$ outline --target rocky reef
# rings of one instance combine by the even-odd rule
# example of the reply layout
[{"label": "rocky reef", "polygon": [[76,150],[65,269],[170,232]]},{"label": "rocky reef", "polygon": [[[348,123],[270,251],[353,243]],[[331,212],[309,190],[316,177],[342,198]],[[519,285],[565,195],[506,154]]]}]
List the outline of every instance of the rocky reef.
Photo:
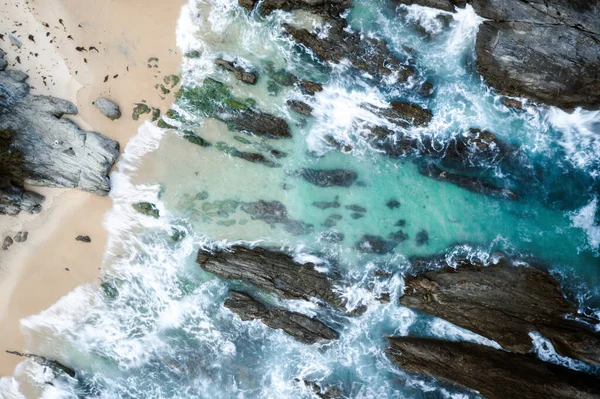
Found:
[{"label": "rocky reef", "polygon": [[[71,120],[62,115],[75,115],[78,111],[74,104],[67,101],[48,96],[31,95],[26,74],[16,70],[4,70],[5,64],[0,73],[0,214],[16,215],[22,210],[29,212],[39,212],[44,198],[40,195],[24,189],[24,184],[39,186],[74,188],[100,195],[107,195],[110,190],[110,183],[108,175],[119,153],[119,144],[97,133],[83,131]],[[0,52],[0,60],[4,54]]]},{"label": "rocky reef", "polygon": [[600,103],[600,77],[597,72],[600,68],[600,3],[591,1],[544,0],[471,0],[465,1],[443,0],[396,0],[404,4],[417,4],[453,12],[456,6],[462,7],[467,3],[471,4],[477,14],[486,19],[481,26],[476,41],[477,69],[490,85],[505,95],[530,98],[538,102],[569,109],[579,106],[596,109]]},{"label": "rocky reef", "polygon": [[250,320],[259,319],[267,326],[274,329],[280,329],[297,340],[307,344],[312,344],[321,341],[333,340],[338,338],[337,332],[318,320],[299,313],[276,308],[269,307],[254,298],[248,294],[241,292],[231,290],[224,304],[229,309],[238,315],[243,321]]},{"label": "rocky reef", "polygon": [[530,399],[567,398],[597,398],[600,393],[600,379],[595,376],[575,371],[539,360],[531,356],[502,351],[490,347],[468,342],[453,342],[427,338],[405,337],[388,338],[389,346],[386,352],[388,358],[410,373],[435,377],[443,382],[478,392],[487,399],[526,398]]},{"label": "rocky reef", "polygon": [[[485,266],[479,262],[460,258],[451,266],[440,260],[434,264],[447,266],[439,270],[429,271],[416,277],[406,279],[405,295],[399,299],[402,305],[434,315],[495,341],[504,348],[516,353],[528,354],[533,348],[529,332],[536,331],[549,339],[558,354],[600,366],[600,336],[592,327],[599,322],[579,315],[577,307],[563,296],[557,282],[549,273],[534,267],[518,266],[507,257],[502,256],[495,263]],[[412,262],[420,267],[431,261],[420,259]]]}]

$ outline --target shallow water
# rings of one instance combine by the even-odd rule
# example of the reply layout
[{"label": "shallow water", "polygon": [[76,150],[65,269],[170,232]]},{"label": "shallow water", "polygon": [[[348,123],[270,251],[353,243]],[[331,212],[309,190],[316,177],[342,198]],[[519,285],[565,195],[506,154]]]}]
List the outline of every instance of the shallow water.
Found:
[{"label": "shallow water", "polygon": [[[321,65],[282,36],[280,25],[284,20],[310,27],[323,23],[306,12],[274,13],[266,18],[245,12],[234,0],[192,1],[182,11],[177,34],[181,51],[200,50],[200,58],[185,58],[181,69],[185,86],[199,86],[207,75],[227,84],[238,98],[253,97],[259,109],[284,117],[292,128],[293,140],[269,140],[230,131],[222,121],[199,117],[181,100],[172,107],[187,118],[168,122],[193,131],[214,145],[205,149],[183,139],[181,133],[145,123],[128,145],[112,177],[114,207],[105,220],[109,241],[101,284],[80,287],[44,313],[24,320],[21,325],[32,336],[45,336],[31,351],[56,358],[82,372],[77,380],[55,379],[52,386],[42,385],[53,377],[30,361],[22,363],[17,373],[39,384],[45,398],[314,398],[304,379],[340,387],[347,398],[374,398],[469,397],[432,381],[407,376],[385,359],[385,336],[410,334],[472,340],[493,346],[497,344],[441,320],[421,315],[394,303],[382,304],[376,298],[385,291],[400,296],[409,258],[444,253],[466,255],[489,261],[497,250],[533,258],[548,266],[560,279],[570,297],[579,302],[582,312],[600,314],[600,229],[599,225],[600,113],[578,110],[569,114],[557,109],[526,104],[523,111],[510,110],[485,84],[474,69],[474,41],[480,20],[470,8],[456,12],[446,28],[436,18],[441,12],[414,6],[396,9],[385,2],[359,0],[347,17],[353,28],[384,38],[394,53],[418,70],[416,77],[401,85],[391,81],[377,82],[342,65]],[[281,247],[297,255],[297,261],[318,261],[321,268],[340,274],[337,287],[347,301],[348,311],[365,304],[369,310],[360,317],[346,317],[313,304],[262,296],[264,300],[320,318],[342,333],[339,341],[324,345],[304,345],[255,321],[244,322],[222,306],[229,287],[237,285],[205,273],[194,263],[197,249],[227,246],[237,242]],[[391,158],[371,148],[364,138],[365,121],[384,123],[381,118],[359,106],[365,103],[381,106],[399,98],[431,108],[435,117],[427,128],[410,128],[406,133],[420,138],[433,137],[442,144],[473,127],[492,131],[501,139],[521,149],[523,163],[511,169],[492,163],[477,172],[520,193],[517,201],[486,196],[420,175],[418,158]],[[311,98],[292,87],[275,87],[263,72],[257,86],[247,86],[213,65],[215,56],[239,57],[264,72],[269,64],[324,84],[324,90]],[[291,218],[311,226],[305,234],[254,219],[242,210],[242,203],[261,200],[282,202]],[[358,173],[357,182],[350,187],[315,187],[297,175],[302,168],[345,168]],[[402,230],[408,237],[386,255],[364,254],[355,249],[363,234],[383,236]],[[287,153],[287,157],[273,160],[279,167],[268,167],[228,155],[217,148],[218,141],[242,151],[267,153],[273,148]],[[557,356],[540,336],[532,336],[540,357],[576,368],[582,366]],[[303,99],[315,109],[311,118],[300,117],[284,105],[287,99]],[[161,215],[159,220],[139,215],[130,206],[141,200],[156,203]],[[325,134],[352,145],[352,152],[343,153],[326,145]],[[426,79],[435,85],[434,97],[424,98],[416,90]],[[321,201],[339,201],[340,208],[321,210],[312,204]],[[410,24],[419,20],[432,37],[424,38]],[[5,378],[0,387],[0,397],[17,388]],[[375,268],[392,272],[394,277],[386,280],[373,276]],[[346,205],[365,207],[364,216],[356,219]],[[343,240],[334,244],[326,238],[343,233]],[[333,213],[341,216],[334,224],[325,222]],[[401,204],[393,210],[385,204],[392,199]],[[176,230],[184,237],[178,242],[171,238]]]}]

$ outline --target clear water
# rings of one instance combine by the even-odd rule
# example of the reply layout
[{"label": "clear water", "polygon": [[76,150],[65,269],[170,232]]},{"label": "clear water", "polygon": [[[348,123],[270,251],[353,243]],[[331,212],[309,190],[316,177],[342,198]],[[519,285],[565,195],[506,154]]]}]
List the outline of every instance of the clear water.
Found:
[{"label": "clear water", "polygon": [[[104,221],[110,235],[101,284],[84,285],[41,314],[21,321],[31,339],[31,351],[54,357],[80,371],[79,379],[56,378],[51,386],[43,384],[53,376],[29,360],[20,364],[16,380],[2,379],[0,396],[19,397],[17,381],[29,380],[45,398],[308,398],[315,396],[302,379],[340,387],[347,398],[400,398],[469,397],[432,381],[407,376],[385,359],[385,336],[412,334],[470,340],[493,346],[497,344],[441,320],[420,315],[395,303],[383,304],[375,300],[382,291],[398,298],[409,257],[459,253],[488,260],[496,250],[535,257],[547,264],[586,313],[600,313],[600,227],[597,223],[600,192],[600,113],[577,110],[571,113],[529,104],[521,111],[508,110],[474,70],[474,41],[480,20],[470,8],[453,13],[450,28],[444,28],[435,17],[441,12],[411,5],[404,20],[388,2],[359,0],[347,17],[353,28],[384,38],[394,53],[418,69],[417,77],[402,86],[391,81],[376,83],[342,65],[317,65],[281,34],[280,23],[291,20],[310,28],[323,22],[305,12],[275,13],[266,18],[250,15],[233,0],[191,1],[182,11],[177,30],[180,51],[201,50],[201,58],[183,60],[183,84],[196,87],[207,75],[227,84],[236,96],[254,98],[259,109],[284,117],[292,128],[292,140],[266,140],[229,131],[223,123],[188,114],[184,124],[212,143],[223,142],[242,151],[262,152],[272,147],[287,153],[275,169],[231,157],[214,147],[202,148],[182,139],[181,134],[145,123],[126,149],[112,177],[114,207]],[[282,306],[319,317],[342,333],[338,342],[307,346],[256,321],[244,322],[221,305],[231,284],[202,271],[194,262],[198,248],[224,246],[239,242],[277,246],[296,254],[298,261],[315,260],[341,275],[337,288],[346,299],[349,311],[363,304],[369,309],[361,317],[348,317],[318,308],[316,304],[272,299]],[[431,108],[435,117],[427,128],[412,128],[406,133],[419,137],[433,136],[442,144],[472,127],[490,130],[500,138],[521,148],[527,166],[543,177],[522,182],[518,170],[502,170],[491,164],[486,172],[519,191],[519,201],[492,198],[422,176],[414,159],[392,159],[370,148],[363,137],[365,121],[383,122],[359,105],[366,103],[382,106],[399,98]],[[324,90],[313,97],[303,96],[297,89],[282,87],[276,95],[269,94],[265,73],[256,86],[246,86],[212,65],[215,56],[236,56],[263,70],[268,64],[325,84]],[[252,219],[235,204],[256,200],[279,201],[285,205],[291,218],[314,226],[309,234],[293,235],[283,227]],[[358,183],[348,188],[321,188],[309,184],[296,174],[305,167],[350,169],[358,173]],[[401,229],[410,237],[387,255],[360,254],[354,247],[363,234],[386,236]],[[540,357],[577,368],[582,366],[556,355],[541,336],[532,336]],[[301,99],[314,106],[313,118],[301,118],[285,106],[286,99]],[[162,216],[158,220],[134,213],[130,204],[141,201],[156,202]],[[351,144],[354,150],[345,154],[326,146],[325,134]],[[425,79],[435,83],[436,95],[427,100],[415,92]],[[355,220],[345,206],[355,204],[368,209],[364,217]],[[342,204],[338,209],[320,210],[312,202],[335,200]],[[410,22],[419,21],[432,36],[428,40],[417,34]],[[324,226],[325,220],[334,213],[343,216],[334,228]],[[375,269],[388,270],[394,277],[383,281],[372,274]],[[342,233],[345,240],[334,244],[324,239],[333,232]],[[174,229],[187,233],[179,243],[171,239]],[[416,237],[425,229],[429,242],[419,246]],[[390,209],[385,205],[391,198],[400,202],[400,208]],[[250,143],[242,143],[233,136],[244,136]]]}]

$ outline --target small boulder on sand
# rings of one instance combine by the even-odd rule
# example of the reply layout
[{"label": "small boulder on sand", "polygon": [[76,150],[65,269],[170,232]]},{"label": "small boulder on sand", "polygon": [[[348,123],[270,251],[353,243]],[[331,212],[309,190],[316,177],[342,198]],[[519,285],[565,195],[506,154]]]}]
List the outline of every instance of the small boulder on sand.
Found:
[{"label": "small boulder on sand", "polygon": [[110,119],[113,120],[119,119],[121,116],[121,112],[119,106],[113,102],[105,98],[100,98],[93,103],[96,108],[104,115]]}]

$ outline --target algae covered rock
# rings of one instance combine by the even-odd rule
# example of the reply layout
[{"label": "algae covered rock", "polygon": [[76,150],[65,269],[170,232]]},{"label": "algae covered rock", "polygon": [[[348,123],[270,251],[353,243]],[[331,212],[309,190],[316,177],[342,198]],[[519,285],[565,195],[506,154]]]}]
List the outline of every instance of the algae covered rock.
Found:
[{"label": "algae covered rock", "polygon": [[160,214],[159,215],[159,210],[157,209],[155,204],[147,202],[140,202],[132,205],[133,209],[137,212],[147,216],[155,218],[159,218]]},{"label": "algae covered rock", "polygon": [[112,101],[105,98],[100,98],[93,103],[93,104],[102,114],[112,120],[116,120],[121,117],[121,113],[120,109],[118,105]]}]

